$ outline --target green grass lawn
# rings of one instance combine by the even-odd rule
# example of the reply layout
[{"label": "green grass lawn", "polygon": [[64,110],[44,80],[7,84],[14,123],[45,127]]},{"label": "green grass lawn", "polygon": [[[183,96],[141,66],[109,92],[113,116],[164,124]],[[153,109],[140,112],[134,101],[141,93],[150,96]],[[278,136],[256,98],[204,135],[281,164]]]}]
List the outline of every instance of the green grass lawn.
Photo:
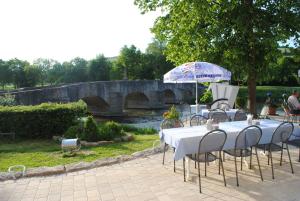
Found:
[{"label": "green grass lawn", "polygon": [[45,166],[51,166],[62,165],[80,161],[84,161],[88,162],[99,159],[108,157],[112,157],[120,155],[129,154],[146,149],[152,147],[153,142],[159,138],[157,134],[152,134],[150,135],[134,135],[135,140],[130,142],[123,142],[106,145],[102,146],[94,147],[82,147],[80,152],[73,157],[64,157],[60,147],[60,144],[51,140],[31,140],[16,142],[0,142],[0,171],[7,171],[8,167],[14,165],[21,164],[26,166],[27,168]]},{"label": "green grass lawn", "polygon": [[[300,93],[300,87],[295,87],[277,86],[257,86],[257,94],[256,96],[258,101],[265,101],[267,92],[272,92],[272,97],[279,99],[281,98],[283,93],[285,93],[289,95],[291,94],[293,90],[298,90]],[[244,97],[248,97],[248,90],[246,86],[245,86],[240,87],[240,88],[238,96]]]}]

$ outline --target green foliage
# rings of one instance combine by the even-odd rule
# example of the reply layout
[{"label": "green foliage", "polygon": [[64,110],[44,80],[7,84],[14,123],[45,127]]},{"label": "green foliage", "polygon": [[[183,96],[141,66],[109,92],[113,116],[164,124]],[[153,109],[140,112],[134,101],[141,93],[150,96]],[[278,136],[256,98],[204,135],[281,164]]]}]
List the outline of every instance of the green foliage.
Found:
[{"label": "green foliage", "polygon": [[89,116],[85,122],[84,126],[84,130],[83,134],[82,139],[89,141],[97,141],[102,137],[98,136],[100,135],[99,130],[97,126],[97,124],[95,120],[94,120],[92,116]]},{"label": "green foliage", "polygon": [[75,124],[78,117],[84,116],[87,112],[87,108],[86,104],[82,100],[77,102],[64,104],[50,103],[44,103],[39,105],[33,106],[0,106],[0,132],[15,132],[18,137],[27,138],[50,138],[55,135],[61,135],[71,126]]},{"label": "green foliage", "polygon": [[83,132],[83,128],[79,125],[75,125],[70,127],[69,127],[65,133],[64,133],[63,137],[69,139],[80,138],[81,140]]},{"label": "green foliage", "polygon": [[87,66],[88,73],[88,77],[89,81],[105,81],[110,79],[110,73],[111,63],[103,56],[105,55],[99,55],[94,59],[90,60]]},{"label": "green foliage", "polygon": [[245,109],[246,107],[247,101],[247,97],[243,97],[239,96],[236,98],[235,105],[236,107],[240,109]]},{"label": "green foliage", "polygon": [[124,131],[131,132],[136,131],[133,133],[152,132],[151,130],[141,129],[136,128],[132,127],[127,127],[113,121],[109,121],[104,123],[97,124],[95,120],[94,120],[92,116],[88,116],[84,124],[83,130],[81,125],[80,124],[73,126],[72,126],[64,133],[64,137],[67,138],[74,138],[78,137],[82,140],[91,141],[114,140],[112,139],[117,138],[125,135]]},{"label": "green foliage", "polygon": [[100,126],[100,133],[104,140],[111,140],[115,138],[120,137],[124,135],[126,135],[125,134],[120,124],[113,121],[109,121],[104,124],[105,125]]},{"label": "green foliage", "polygon": [[140,128],[130,125],[122,124],[124,125],[121,125],[123,130],[126,132],[131,132],[135,134],[136,135],[145,135],[156,134],[157,132],[157,130],[153,128]]},{"label": "green foliage", "polygon": [[5,94],[4,96],[0,96],[0,106],[12,106],[16,105],[15,96],[10,94]]},{"label": "green foliage", "polygon": [[231,70],[235,80],[241,80],[248,83],[249,90],[250,112],[255,114],[255,100],[256,82],[262,80],[269,71],[270,64],[274,63],[280,54],[279,47],[280,42],[284,43],[292,37],[296,47],[299,45],[300,20],[300,5],[298,0],[282,1],[256,1],[252,0],[242,1],[211,1],[201,0],[179,1],[161,0],[163,1],[151,0],[135,0],[135,4],[140,8],[142,12],[147,12],[159,9],[164,10],[164,15],[157,18],[152,29],[158,39],[166,43],[166,48],[165,52],[168,59],[179,65],[186,62],[201,60],[219,64]]},{"label": "green foliage", "polygon": [[208,88],[203,94],[201,98],[200,99],[200,103],[206,103],[204,104],[211,103],[213,100],[212,94],[211,90],[208,90]]},{"label": "green foliage", "polygon": [[38,67],[31,65],[29,65],[25,67],[24,70],[25,75],[26,79],[26,87],[33,87],[37,85],[42,79],[42,73],[41,69],[38,68]]},{"label": "green foliage", "polygon": [[10,69],[8,63],[0,59],[0,83],[2,86],[3,91],[5,86],[5,85],[11,83],[12,81],[12,71]]},{"label": "green foliage", "polygon": [[180,115],[178,111],[177,111],[175,106],[173,104],[172,106],[168,111],[163,114],[163,117],[166,119],[179,119]]}]

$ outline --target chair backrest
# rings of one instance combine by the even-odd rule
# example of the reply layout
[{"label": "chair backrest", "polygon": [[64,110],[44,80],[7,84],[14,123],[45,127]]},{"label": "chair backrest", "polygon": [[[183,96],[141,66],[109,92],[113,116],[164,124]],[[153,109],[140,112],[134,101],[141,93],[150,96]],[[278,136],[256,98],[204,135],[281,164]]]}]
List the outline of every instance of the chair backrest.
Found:
[{"label": "chair backrest", "polygon": [[215,151],[220,151],[222,150],[224,145],[227,138],[227,134],[224,130],[216,129],[205,134],[201,139],[199,143],[198,153],[200,154],[203,153]]},{"label": "chair backrest", "polygon": [[229,119],[226,113],[227,112],[216,111],[218,112],[213,112],[211,113],[213,114],[209,115],[210,119],[214,120],[213,121],[213,123],[217,123],[230,121],[229,120]]},{"label": "chair backrest", "polygon": [[190,118],[190,126],[196,126],[205,124],[207,119],[209,119],[201,115],[196,114],[194,115]]},{"label": "chair backrest", "polygon": [[241,131],[239,133],[236,139],[235,145],[235,149],[245,149],[249,147],[251,147],[258,144],[262,135],[262,130],[258,126],[252,125],[254,126],[249,126],[244,129]]},{"label": "chair backrest", "polygon": [[212,102],[208,104],[207,103],[207,107],[213,109],[217,108],[217,106],[221,103],[228,103],[228,99],[226,98],[219,98],[221,99],[217,99]]},{"label": "chair backrest", "polygon": [[236,121],[242,121],[247,120],[247,116],[245,112],[241,110],[240,110],[236,111],[236,112],[233,120]]},{"label": "chair backrest", "polygon": [[223,110],[218,108],[216,109],[210,109],[208,115],[209,120],[210,119],[213,113],[218,112],[222,112],[226,113],[225,110]]},{"label": "chair backrest", "polygon": [[164,119],[161,124],[160,126],[161,130],[166,129],[173,128],[177,128],[184,127],[184,125],[181,120],[177,119]]},{"label": "chair backrest", "polygon": [[218,104],[217,107],[219,109],[225,110],[230,109],[231,109],[231,106],[226,102],[222,102]]},{"label": "chair backrest", "polygon": [[272,138],[271,143],[275,143],[284,142],[288,141],[288,140],[293,132],[294,128],[294,125],[292,123],[288,122],[283,122],[277,127],[273,134]]}]

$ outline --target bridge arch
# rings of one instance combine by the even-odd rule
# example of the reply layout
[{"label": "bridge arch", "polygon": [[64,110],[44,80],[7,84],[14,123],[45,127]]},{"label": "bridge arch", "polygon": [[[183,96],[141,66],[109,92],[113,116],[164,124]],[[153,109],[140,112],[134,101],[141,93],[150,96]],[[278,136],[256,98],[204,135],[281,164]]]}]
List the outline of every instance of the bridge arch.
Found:
[{"label": "bridge arch", "polygon": [[175,104],[176,102],[176,96],[174,92],[170,89],[167,89],[163,91],[164,99],[164,103],[167,104]]},{"label": "bridge arch", "polygon": [[87,97],[81,98],[87,105],[89,111],[92,113],[97,115],[97,114],[101,115],[101,114],[109,112],[110,108],[110,105],[102,98],[98,96],[91,96]]},{"label": "bridge arch", "polygon": [[149,103],[150,105],[149,99],[144,93],[140,92],[132,92],[134,93],[130,93],[125,97],[124,106],[125,109],[140,109],[149,108]]}]

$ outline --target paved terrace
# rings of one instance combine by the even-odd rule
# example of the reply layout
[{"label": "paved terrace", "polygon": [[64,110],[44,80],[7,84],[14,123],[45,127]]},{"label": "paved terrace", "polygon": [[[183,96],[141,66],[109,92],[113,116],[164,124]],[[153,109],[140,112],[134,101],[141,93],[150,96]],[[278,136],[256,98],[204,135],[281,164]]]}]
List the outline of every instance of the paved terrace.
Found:
[{"label": "paved terrace", "polygon": [[[292,201],[300,200],[300,163],[296,162],[298,151],[297,149],[292,149],[292,158],[294,162],[295,175],[290,174],[290,167],[287,161],[287,155],[284,155],[285,162],[281,168],[279,165],[279,154],[274,154],[275,170],[275,180],[271,180],[271,167],[267,165],[267,161],[265,156],[260,156],[265,182],[260,181],[257,165],[251,170],[244,167],[243,171],[240,175],[240,187],[236,187],[234,167],[233,159],[230,158],[224,163],[227,182],[227,187],[223,186],[222,176],[217,174],[217,166],[212,162],[208,168],[208,177],[204,179],[204,172],[202,172],[203,177],[203,193],[199,194],[196,171],[192,166],[191,179],[187,182],[183,182],[182,166],[182,161],[177,162],[177,172],[173,174],[172,165],[172,153],[170,152],[166,155],[167,162],[164,167],[161,164],[162,154],[153,155],[147,158],[143,158],[115,165],[61,175],[46,177],[25,178],[14,181],[8,181],[0,183],[0,201],[74,201],[141,201],[178,201],[182,200],[186,201],[201,200],[207,201],[218,200],[226,200],[230,201],[241,200]],[[252,164],[256,164],[255,157]]]}]

